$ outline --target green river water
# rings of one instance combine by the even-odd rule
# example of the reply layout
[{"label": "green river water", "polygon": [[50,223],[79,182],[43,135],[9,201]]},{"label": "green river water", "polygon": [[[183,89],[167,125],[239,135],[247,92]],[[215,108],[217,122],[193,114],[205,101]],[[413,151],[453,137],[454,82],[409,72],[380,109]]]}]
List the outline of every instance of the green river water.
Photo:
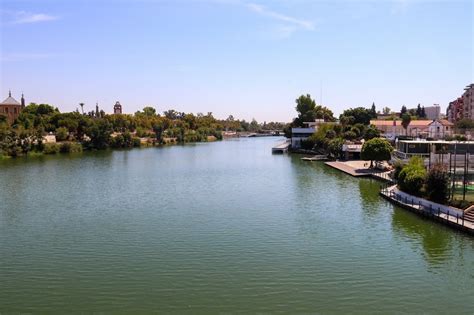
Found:
[{"label": "green river water", "polygon": [[326,314],[409,313],[474,314],[474,238],[412,214],[389,203],[378,196],[379,182],[371,179],[356,179],[328,167],[321,162],[303,162],[298,155],[271,155],[271,148],[280,138],[258,138],[225,141],[205,144],[40,157],[0,161],[0,313],[150,313],[317,313]]}]

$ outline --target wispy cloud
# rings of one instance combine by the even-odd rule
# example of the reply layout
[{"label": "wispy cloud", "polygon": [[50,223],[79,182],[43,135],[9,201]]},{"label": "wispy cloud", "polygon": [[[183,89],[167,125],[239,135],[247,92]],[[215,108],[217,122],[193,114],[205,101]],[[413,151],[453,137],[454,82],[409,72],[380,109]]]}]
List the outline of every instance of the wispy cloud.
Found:
[{"label": "wispy cloud", "polygon": [[288,23],[299,28],[311,31],[315,29],[314,23],[310,21],[293,17],[273,11],[262,5],[257,4],[253,3],[246,3],[246,7],[255,12],[261,15],[267,16],[280,21]]},{"label": "wispy cloud", "polygon": [[57,16],[41,13],[36,13],[25,11],[14,11],[4,10],[1,12],[3,16],[3,20],[10,24],[27,24],[44,22],[56,20],[60,18]]}]

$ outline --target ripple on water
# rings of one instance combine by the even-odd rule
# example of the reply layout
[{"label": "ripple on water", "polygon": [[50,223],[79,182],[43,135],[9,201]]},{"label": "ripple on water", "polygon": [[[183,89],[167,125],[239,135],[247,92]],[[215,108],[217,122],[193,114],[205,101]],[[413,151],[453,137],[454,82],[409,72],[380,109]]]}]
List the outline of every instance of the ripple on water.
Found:
[{"label": "ripple on water", "polygon": [[68,311],[99,312],[149,312],[153,310],[168,312],[217,313],[221,312],[266,313],[376,313],[469,313],[474,307],[473,293],[474,275],[474,244],[473,239],[394,207],[378,196],[378,183],[372,180],[351,178],[319,163],[303,163],[298,156],[270,155],[270,148],[275,139],[246,139],[218,143],[157,149],[87,153],[82,158],[48,157],[42,160],[6,161],[0,167],[0,312],[47,312]]}]

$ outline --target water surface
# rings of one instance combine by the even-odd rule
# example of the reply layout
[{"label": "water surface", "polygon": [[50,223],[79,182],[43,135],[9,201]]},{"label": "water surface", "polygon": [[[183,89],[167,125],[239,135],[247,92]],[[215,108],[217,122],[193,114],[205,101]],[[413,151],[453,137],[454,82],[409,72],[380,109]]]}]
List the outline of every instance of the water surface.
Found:
[{"label": "water surface", "polygon": [[325,166],[320,162],[302,162],[299,156],[271,155],[271,147],[278,138],[257,138],[191,145],[0,161],[0,312],[50,312],[57,311],[110,312],[243,313],[375,313],[474,313],[474,239],[395,207],[378,196],[379,182],[368,179],[355,179]]}]

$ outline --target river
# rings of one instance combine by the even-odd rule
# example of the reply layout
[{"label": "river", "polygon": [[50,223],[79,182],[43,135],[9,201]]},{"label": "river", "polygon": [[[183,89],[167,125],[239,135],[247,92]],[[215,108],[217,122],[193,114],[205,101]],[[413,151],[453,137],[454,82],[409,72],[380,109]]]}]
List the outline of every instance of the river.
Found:
[{"label": "river", "polygon": [[406,313],[474,313],[474,238],[417,216],[394,206],[378,196],[379,182],[371,179],[356,179],[325,166],[322,162],[303,162],[298,155],[271,155],[271,147],[280,139],[271,137],[242,139],[191,145],[64,155],[0,161],[0,313],[105,312],[239,313]]}]

